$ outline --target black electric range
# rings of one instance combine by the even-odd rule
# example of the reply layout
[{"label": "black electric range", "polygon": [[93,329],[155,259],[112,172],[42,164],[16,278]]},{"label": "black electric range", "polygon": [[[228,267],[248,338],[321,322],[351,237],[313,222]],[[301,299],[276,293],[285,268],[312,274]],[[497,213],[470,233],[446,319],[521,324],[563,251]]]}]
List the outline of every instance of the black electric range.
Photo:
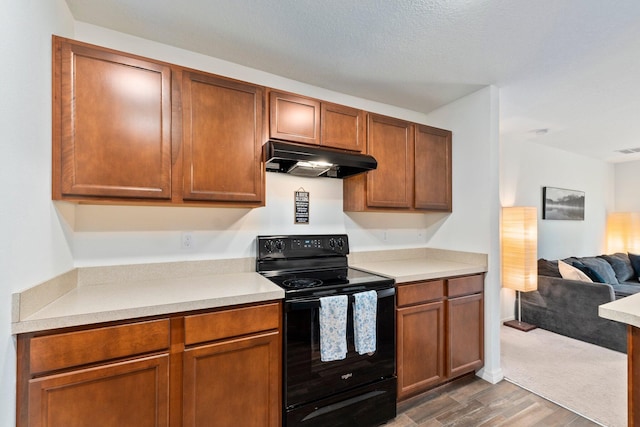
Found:
[{"label": "black electric range", "polygon": [[[395,294],[394,279],[348,267],[349,242],[347,234],[331,235],[288,235],[258,236],[256,240],[256,271],[285,289],[283,329],[283,424],[288,427],[294,426],[321,427],[329,426],[370,427],[379,425],[395,417],[397,379],[395,375]],[[344,359],[327,362],[321,361],[319,321],[322,297],[346,295],[349,300],[346,333],[348,351]],[[353,302],[355,294],[370,291],[377,292],[376,333],[376,352],[361,354],[355,351],[353,328]]]}]

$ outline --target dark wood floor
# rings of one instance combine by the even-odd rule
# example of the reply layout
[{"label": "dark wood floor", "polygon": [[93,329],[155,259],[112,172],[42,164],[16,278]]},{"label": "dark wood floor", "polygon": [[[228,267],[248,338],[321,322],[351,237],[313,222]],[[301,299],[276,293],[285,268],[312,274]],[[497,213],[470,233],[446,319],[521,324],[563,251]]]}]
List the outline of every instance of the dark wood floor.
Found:
[{"label": "dark wood floor", "polygon": [[395,420],[385,424],[385,427],[410,427],[414,426],[429,427],[450,426],[463,427],[498,426],[521,427],[546,427],[565,426],[578,427],[599,425],[570,411],[506,381],[493,385],[474,375],[471,375],[400,403],[398,407],[398,415]]}]

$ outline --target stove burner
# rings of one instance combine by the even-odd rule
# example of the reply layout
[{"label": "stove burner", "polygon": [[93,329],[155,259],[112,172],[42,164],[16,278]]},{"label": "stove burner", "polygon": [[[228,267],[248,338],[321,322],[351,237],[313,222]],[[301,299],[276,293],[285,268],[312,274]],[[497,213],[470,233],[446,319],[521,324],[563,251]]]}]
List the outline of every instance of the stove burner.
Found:
[{"label": "stove burner", "polygon": [[303,278],[294,278],[292,279],[287,279],[282,282],[283,285],[290,288],[296,288],[300,289],[305,288],[310,288],[320,286],[324,283],[320,279]]}]

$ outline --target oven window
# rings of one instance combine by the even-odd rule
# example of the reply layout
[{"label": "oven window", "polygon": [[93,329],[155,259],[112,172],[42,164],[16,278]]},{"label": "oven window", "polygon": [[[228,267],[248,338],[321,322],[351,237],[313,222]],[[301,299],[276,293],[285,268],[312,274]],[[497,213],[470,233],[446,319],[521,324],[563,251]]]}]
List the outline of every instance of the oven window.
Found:
[{"label": "oven window", "polygon": [[395,370],[395,296],[391,295],[378,300],[376,350],[372,355],[359,355],[354,348],[352,303],[348,307],[347,342],[348,350],[346,358],[338,361],[324,362],[320,361],[320,346],[319,307],[304,306],[297,310],[295,303],[289,304],[285,313],[284,372],[286,386],[285,403],[288,408],[377,380],[392,376]]}]

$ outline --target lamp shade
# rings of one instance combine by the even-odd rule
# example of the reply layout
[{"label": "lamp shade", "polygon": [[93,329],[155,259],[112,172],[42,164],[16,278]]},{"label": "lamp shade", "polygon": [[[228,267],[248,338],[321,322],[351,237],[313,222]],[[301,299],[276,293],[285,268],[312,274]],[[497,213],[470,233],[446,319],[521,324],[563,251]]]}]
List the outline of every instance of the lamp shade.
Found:
[{"label": "lamp shade", "polygon": [[625,252],[640,253],[640,212],[616,212],[608,215],[607,220],[607,248],[609,253],[620,252]]},{"label": "lamp shade", "polygon": [[502,282],[503,286],[514,290],[526,292],[538,289],[537,288],[537,209],[533,207],[503,207],[502,212],[502,227],[501,234],[502,256]]}]

